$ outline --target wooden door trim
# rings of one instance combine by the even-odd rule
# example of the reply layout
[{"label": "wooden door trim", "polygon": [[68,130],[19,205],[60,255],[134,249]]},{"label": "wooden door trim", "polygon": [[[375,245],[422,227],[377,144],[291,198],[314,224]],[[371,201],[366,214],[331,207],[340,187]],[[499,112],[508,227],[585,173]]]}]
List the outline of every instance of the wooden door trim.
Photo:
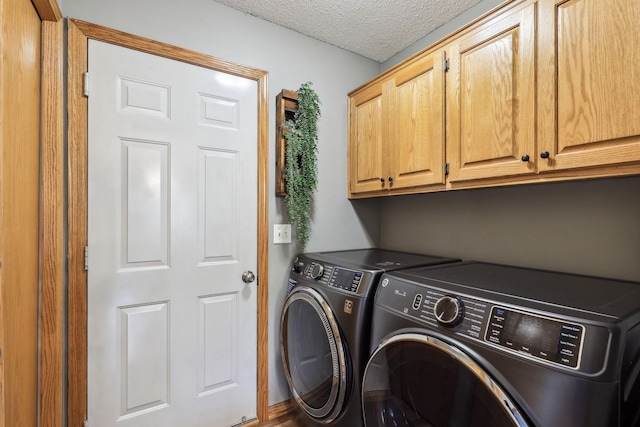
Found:
[{"label": "wooden door trim", "polygon": [[88,69],[87,56],[88,40],[92,39],[254,80],[258,87],[258,275],[257,410],[258,420],[266,420],[268,416],[268,180],[268,72],[218,59],[211,56],[86,22],[72,19],[68,24],[68,199],[68,399],[67,407],[69,427],[81,426],[87,415],[87,276],[84,264],[84,249],[87,244],[87,135],[88,125],[87,110],[88,104],[83,92],[83,75]]},{"label": "wooden door trim", "polygon": [[58,4],[57,0],[31,0],[39,16],[42,21],[50,21],[57,22],[62,20],[62,13]]},{"label": "wooden door trim", "polygon": [[41,349],[40,364],[40,409],[39,417],[41,426],[63,426],[64,396],[64,271],[65,267],[64,220],[64,107],[63,96],[64,80],[63,76],[64,56],[63,52],[64,22],[42,21],[41,131],[41,205],[40,209],[41,273],[40,345]]}]

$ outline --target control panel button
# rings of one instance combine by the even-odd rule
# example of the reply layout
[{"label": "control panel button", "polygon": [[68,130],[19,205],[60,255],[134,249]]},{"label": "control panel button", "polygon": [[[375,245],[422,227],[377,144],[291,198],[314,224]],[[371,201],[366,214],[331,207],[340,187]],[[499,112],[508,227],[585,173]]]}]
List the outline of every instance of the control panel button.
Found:
[{"label": "control panel button", "polygon": [[562,324],[560,331],[560,335],[558,339],[558,362],[564,365],[572,367],[577,367],[578,361],[579,353],[583,330],[581,326],[570,324]]},{"label": "control panel button", "polygon": [[352,281],[352,285],[350,290],[353,292],[356,292],[362,280],[363,274],[360,272],[356,272]]},{"label": "control panel button", "polygon": [[418,310],[421,306],[422,305],[423,295],[421,294],[416,294],[413,301],[412,307],[414,310]]}]

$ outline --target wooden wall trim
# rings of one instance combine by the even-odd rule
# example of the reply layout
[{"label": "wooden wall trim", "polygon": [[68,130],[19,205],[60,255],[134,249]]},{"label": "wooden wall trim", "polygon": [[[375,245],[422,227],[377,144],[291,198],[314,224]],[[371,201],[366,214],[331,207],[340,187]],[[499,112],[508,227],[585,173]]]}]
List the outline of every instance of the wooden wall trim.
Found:
[{"label": "wooden wall trim", "polygon": [[69,324],[68,337],[69,343],[68,364],[69,380],[68,403],[68,426],[73,427],[81,426],[87,414],[87,312],[86,273],[84,269],[84,250],[87,240],[87,101],[82,92],[82,75],[87,69],[87,52],[88,40],[92,39],[235,75],[257,81],[258,92],[258,283],[257,414],[260,421],[268,418],[268,236],[268,111],[269,101],[267,72],[259,69],[243,66],[200,53],[78,20],[69,20],[68,61],[68,108],[69,112],[68,139],[69,148],[68,223],[68,320]]},{"label": "wooden wall trim", "polygon": [[268,415],[261,420],[255,420],[242,425],[245,427],[267,427],[271,426],[274,427],[287,425],[291,425],[295,417],[293,404],[290,399],[268,407]]},{"label": "wooden wall trim", "polygon": [[41,128],[41,205],[40,210],[41,220],[41,284],[40,337],[41,356],[40,379],[40,426],[63,426],[64,359],[63,338],[64,312],[64,268],[65,264],[64,239],[64,146],[63,63],[63,40],[64,30],[63,21],[43,21],[42,28]]},{"label": "wooden wall trim", "polygon": [[292,400],[287,400],[282,402],[275,404],[269,407],[269,414],[268,419],[272,420],[280,418],[291,417],[293,413],[294,408]]},{"label": "wooden wall trim", "polygon": [[48,21],[57,22],[62,20],[62,13],[58,4],[57,0],[31,0],[39,16],[42,21]]}]

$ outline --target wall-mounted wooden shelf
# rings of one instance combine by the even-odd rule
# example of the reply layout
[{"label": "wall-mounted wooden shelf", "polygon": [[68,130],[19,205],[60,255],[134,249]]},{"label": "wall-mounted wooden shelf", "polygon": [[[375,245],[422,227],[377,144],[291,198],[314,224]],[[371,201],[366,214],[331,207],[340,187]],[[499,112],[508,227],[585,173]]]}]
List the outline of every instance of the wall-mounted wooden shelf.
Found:
[{"label": "wall-mounted wooden shelf", "polygon": [[286,194],[285,157],[286,151],[286,120],[293,120],[295,114],[298,108],[298,97],[297,92],[284,89],[276,96],[276,161],[275,186],[276,196],[284,197]]}]

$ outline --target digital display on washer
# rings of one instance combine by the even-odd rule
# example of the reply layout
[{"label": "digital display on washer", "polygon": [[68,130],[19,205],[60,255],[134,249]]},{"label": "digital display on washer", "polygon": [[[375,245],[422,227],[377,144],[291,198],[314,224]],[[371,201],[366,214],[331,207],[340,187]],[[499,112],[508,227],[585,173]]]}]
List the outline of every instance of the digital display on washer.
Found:
[{"label": "digital display on washer", "polygon": [[336,267],[329,281],[329,285],[337,288],[353,292],[356,292],[361,281],[364,273],[358,271],[354,271]]},{"label": "digital display on washer", "polygon": [[485,337],[485,341],[496,344],[511,350],[528,354],[544,360],[573,368],[577,368],[579,364],[579,359],[584,327],[580,325],[564,322],[527,313],[499,307],[493,307]]}]

